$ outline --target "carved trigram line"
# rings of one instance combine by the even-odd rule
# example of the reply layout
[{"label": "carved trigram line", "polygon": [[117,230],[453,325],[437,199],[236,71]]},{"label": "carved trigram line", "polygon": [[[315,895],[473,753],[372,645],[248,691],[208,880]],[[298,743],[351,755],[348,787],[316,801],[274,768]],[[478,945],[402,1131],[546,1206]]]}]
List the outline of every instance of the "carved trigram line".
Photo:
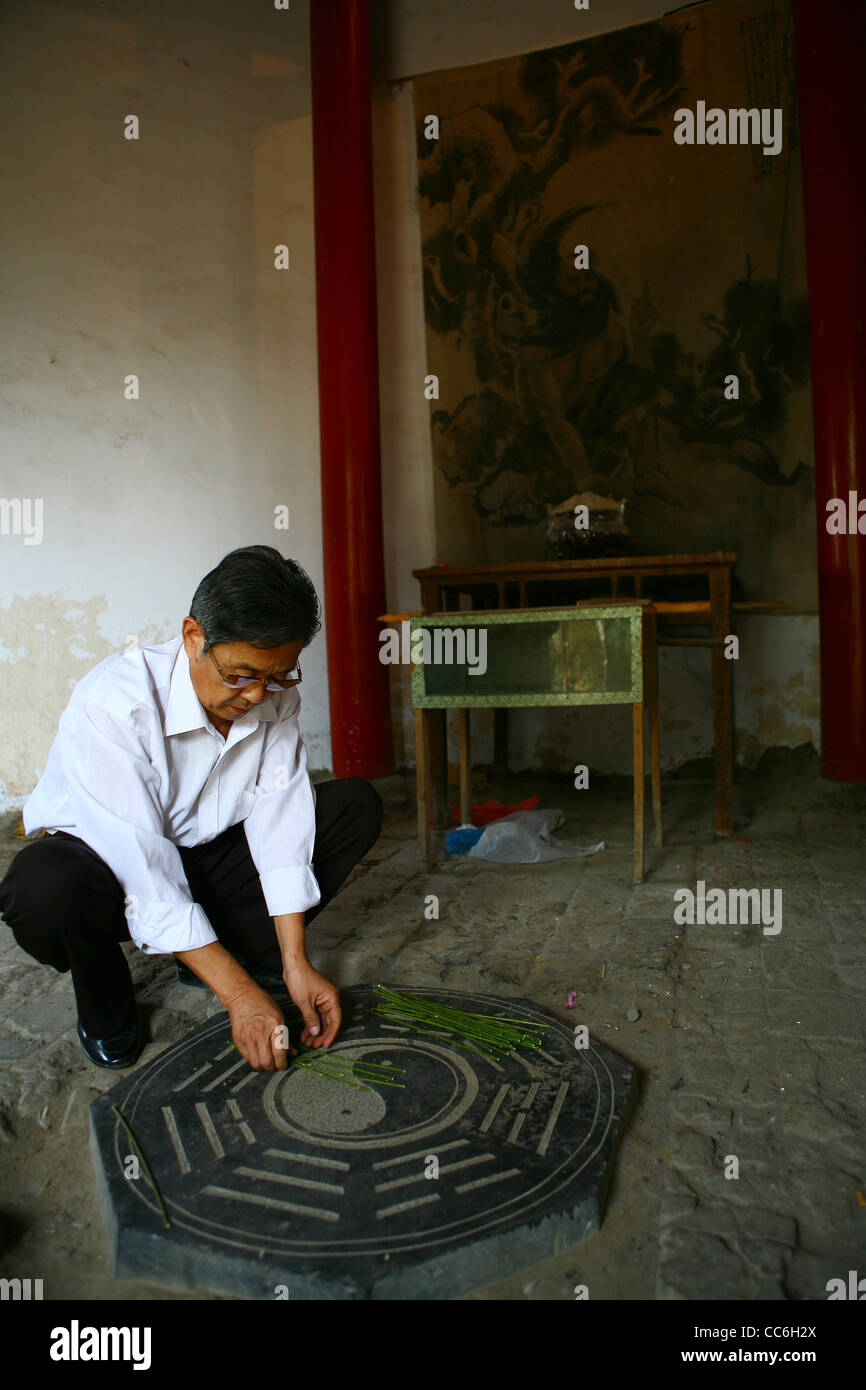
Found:
[{"label": "carved trigram line", "polygon": [[489,1129],[499,1110],[510,1088],[509,1083],[504,1083],[500,1087],[479,1127],[480,1133],[486,1133]]},{"label": "carved trigram line", "polygon": [[200,1122],[213,1152],[217,1158],[222,1158],[226,1155],[212,1119],[204,1102],[198,1102],[194,1106]]},{"label": "carved trigram line", "polygon": [[206,1062],[177,1085],[173,1089],[175,1094],[182,1091],[193,1082],[199,1079],[206,1071],[210,1070],[212,1064],[222,1060],[233,1052],[233,1046],[230,1044],[212,1057],[210,1061]]},{"label": "carved trigram line", "polygon": [[339,1213],[324,1209],[310,1207],[288,1202],[272,1197],[245,1192],[216,1185],[209,1185],[203,1189],[205,1194],[227,1198],[231,1201],[238,1201],[253,1205],[259,1205],[275,1211],[284,1211],[303,1216],[330,1221],[336,1221],[340,1219]]},{"label": "carved trigram line", "polygon": [[544,1130],[536,1150],[537,1154],[541,1155],[545,1154],[551,1138],[566,1096],[569,1089],[570,1082],[563,1082],[559,1087]]},{"label": "carved trigram line", "polygon": [[[438,1171],[440,1175],[458,1170],[485,1162],[494,1161],[495,1157],[492,1153],[470,1157],[448,1165],[440,1166]],[[375,1192],[383,1192],[424,1180],[426,1175],[423,1172],[392,1180],[375,1186]]]},{"label": "carved trigram line", "polygon": [[[225,1158],[225,1150],[214,1121],[204,1102],[197,1102],[194,1107],[205,1135],[216,1158]],[[185,1151],[174,1114],[170,1107],[163,1107],[162,1111],[170,1138],[182,1173],[192,1171]],[[255,1143],[255,1137],[236,1101],[230,1098],[227,1102],[227,1108],[232,1116],[238,1123],[238,1129],[248,1145]]]},{"label": "carved trigram line", "polygon": [[[247,1065],[246,1059],[242,1058],[231,1066],[223,1071],[203,1088],[202,1095],[210,1092],[224,1080],[240,1068]],[[254,1070],[250,1075],[255,1075]]]},{"label": "carved trigram line", "polygon": [[284,1158],[296,1162],[350,1172],[350,1164],[341,1161],[310,1155],[299,1154],[277,1149],[269,1148],[264,1151],[264,1156],[269,1157]]},{"label": "carved trigram line", "polygon": [[[384,1168],[417,1159],[424,1159],[429,1155],[430,1149],[415,1151],[411,1153],[376,1162],[371,1165],[374,1170]],[[467,1145],[469,1141],[465,1139],[460,1139],[441,1145],[437,1144],[432,1146],[437,1156],[442,1153],[454,1148]]]},{"label": "carved trigram line", "polygon": [[343,1195],[345,1189],[340,1185],[333,1184],[320,1181],[267,1170],[254,1169],[242,1166],[233,1170],[238,1176],[250,1177],[255,1180],[263,1179],[305,1188],[317,1191]]},{"label": "carved trigram line", "polygon": [[232,1116],[238,1121],[238,1127],[247,1144],[251,1144],[255,1143],[255,1137],[250,1127],[243,1118],[243,1114],[236,1100],[230,1097],[227,1101],[227,1107]]},{"label": "carved trigram line", "polygon": [[507,1142],[512,1143],[516,1142],[517,1138],[531,1108],[541,1084],[537,1079],[531,1083],[526,1096],[514,1121],[507,1137]]},{"label": "carved trigram line", "polygon": [[162,1112],[170,1139],[177,1158],[180,1174],[187,1174],[191,1172],[191,1167],[178,1131],[176,1123],[171,1107],[162,1107]]},{"label": "carved trigram line", "polygon": [[509,1178],[521,1175],[521,1169],[513,1168],[508,1170],[476,1179],[467,1183],[456,1186],[455,1191],[461,1195],[467,1192],[491,1185]]},{"label": "carved trigram line", "polygon": [[419,1198],[403,1202],[378,1210],[375,1215],[377,1220],[400,1214],[411,1209],[439,1200],[439,1194],[432,1193]]},{"label": "carved trigram line", "polygon": [[509,1055],[512,1060],[518,1064],[533,1078],[544,1079],[547,1074],[545,1069],[531,1063],[517,1052],[513,1052]]},{"label": "carved trigram line", "polygon": [[206,1062],[202,1067],[192,1073],[176,1086],[173,1089],[175,1094],[182,1091],[193,1082],[199,1078],[210,1069],[212,1063]]}]

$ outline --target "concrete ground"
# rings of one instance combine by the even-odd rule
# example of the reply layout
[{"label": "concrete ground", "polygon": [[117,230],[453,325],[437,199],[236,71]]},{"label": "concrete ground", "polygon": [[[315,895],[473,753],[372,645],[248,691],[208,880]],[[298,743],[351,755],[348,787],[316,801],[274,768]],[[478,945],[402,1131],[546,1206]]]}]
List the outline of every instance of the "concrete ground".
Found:
[{"label": "concrete ground", "polygon": [[[310,958],[337,986],[379,981],[401,987],[439,985],[530,997],[630,1059],[640,1071],[640,1095],[619,1147],[607,1212],[601,1231],[579,1246],[469,1296],[485,1300],[573,1300],[575,1284],[586,1284],[591,1299],[826,1299],[826,1281],[866,1267],[866,1180],[863,1133],[866,1075],[863,893],[866,788],[823,781],[813,753],[767,756],[757,772],[737,779],[735,838],[714,837],[712,780],[684,773],[664,780],[665,849],[650,847],[645,885],[632,885],[631,786],[626,780],[594,781],[591,798],[568,783],[513,777],[478,794],[515,802],[532,793],[568,814],[557,835],[583,845],[603,838],[607,847],[592,859],[505,867],[444,855],[432,874],[424,871],[416,845],[411,785],[391,778],[382,838],[308,933]],[[78,1046],[70,979],[37,965],[21,952],[3,923],[0,942],[0,1276],[43,1278],[45,1298],[175,1299],[193,1295],[112,1279],[87,1140],[87,1105],[117,1078],[88,1064]],[[129,950],[132,970],[150,1033],[145,1062],[220,1007],[208,994],[178,985],[172,960]],[[701,879],[709,886],[781,889],[782,931],[765,935],[761,925],[675,925],[674,892]],[[0,874],[22,843],[10,836],[17,815],[0,823]],[[439,920],[425,919],[425,897],[439,896]],[[578,1006],[564,1007],[574,989]]]}]

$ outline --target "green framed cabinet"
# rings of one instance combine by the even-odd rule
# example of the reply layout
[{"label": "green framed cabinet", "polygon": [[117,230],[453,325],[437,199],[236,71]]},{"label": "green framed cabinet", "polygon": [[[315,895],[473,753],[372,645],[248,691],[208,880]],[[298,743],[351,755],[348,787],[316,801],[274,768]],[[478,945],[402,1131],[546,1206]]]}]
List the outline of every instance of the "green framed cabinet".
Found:
[{"label": "green framed cabinet", "polygon": [[552,707],[591,705],[632,705],[633,716],[634,780],[634,880],[644,881],[644,844],[645,722],[649,712],[652,791],[657,844],[662,844],[659,754],[657,653],[654,606],[647,599],[583,604],[570,607],[436,613],[409,617],[409,652],[413,667],[411,687],[415,715],[419,843],[428,869],[433,863],[430,809],[429,711],[457,710],[460,753],[460,800],[462,821],[470,821],[470,744],[469,711],[474,708]]}]

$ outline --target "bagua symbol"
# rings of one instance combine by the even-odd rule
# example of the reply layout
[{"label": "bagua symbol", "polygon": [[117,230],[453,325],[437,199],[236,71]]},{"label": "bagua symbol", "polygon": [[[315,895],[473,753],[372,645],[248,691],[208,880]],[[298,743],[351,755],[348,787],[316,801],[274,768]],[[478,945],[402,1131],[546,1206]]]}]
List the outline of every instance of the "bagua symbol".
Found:
[{"label": "bagua symbol", "polygon": [[400,632],[395,628],[384,628],[380,634],[380,645],[379,659],[382,664],[467,665],[469,675],[483,675],[487,669],[487,631],[483,628],[419,628],[410,636],[410,623],[404,620],[400,625]]}]

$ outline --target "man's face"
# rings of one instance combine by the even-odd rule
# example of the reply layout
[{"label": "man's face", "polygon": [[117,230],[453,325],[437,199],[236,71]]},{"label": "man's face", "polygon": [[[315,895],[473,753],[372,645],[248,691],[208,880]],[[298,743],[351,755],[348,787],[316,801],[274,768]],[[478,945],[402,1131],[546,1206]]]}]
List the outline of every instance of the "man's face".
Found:
[{"label": "man's face", "polygon": [[242,642],[218,643],[212,649],[212,655],[204,651],[205,641],[203,629],[194,619],[186,617],[182,628],[184,647],[190,662],[190,674],[195,691],[208,716],[222,722],[230,722],[242,716],[251,707],[273,697],[261,684],[234,688],[224,683],[214,659],[226,674],[266,679],[285,678],[298,663],[304,643],[299,639],[278,647],[266,649]]}]

